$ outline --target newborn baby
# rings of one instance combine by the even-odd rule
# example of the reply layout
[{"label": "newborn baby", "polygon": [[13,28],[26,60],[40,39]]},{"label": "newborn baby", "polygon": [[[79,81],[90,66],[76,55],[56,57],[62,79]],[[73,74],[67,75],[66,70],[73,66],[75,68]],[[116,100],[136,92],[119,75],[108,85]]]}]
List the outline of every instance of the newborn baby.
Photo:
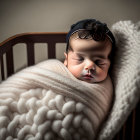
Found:
[{"label": "newborn baby", "polygon": [[[97,136],[103,122],[107,116],[108,113],[111,107],[112,100],[113,96],[113,87],[109,74],[109,70],[111,66],[111,58],[113,53],[113,49],[115,44],[115,39],[113,35],[109,29],[108,29],[107,25],[95,20],[96,19],[88,19],[77,22],[78,23],[71,25],[71,29],[67,35],[67,46],[66,53],[64,53],[65,57],[64,64],[74,77],[79,80],[79,82],[85,86],[92,91],[93,91],[93,98],[95,99],[92,101],[96,103],[101,107],[102,111],[99,109],[95,107],[94,108],[98,117],[95,119],[94,117],[94,122],[98,122],[96,126],[94,124],[95,131],[96,129],[95,135]],[[94,89],[96,89],[102,92],[98,92]],[[96,98],[94,97],[96,94]]]}]

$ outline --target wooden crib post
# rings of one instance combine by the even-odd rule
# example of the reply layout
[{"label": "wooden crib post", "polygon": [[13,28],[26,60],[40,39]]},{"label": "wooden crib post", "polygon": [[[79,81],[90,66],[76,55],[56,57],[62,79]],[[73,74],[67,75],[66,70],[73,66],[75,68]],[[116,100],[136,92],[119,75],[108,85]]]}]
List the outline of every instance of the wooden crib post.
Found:
[{"label": "wooden crib post", "polygon": [[6,59],[7,73],[7,77],[8,77],[14,73],[14,68],[13,55],[13,48],[12,47],[8,47],[10,48],[6,53]]},{"label": "wooden crib post", "polygon": [[27,62],[28,64],[26,65],[30,66],[34,64],[35,64],[35,60],[34,51],[34,43],[32,42],[28,42],[26,43],[27,47]]},{"label": "wooden crib post", "polygon": [[56,42],[51,42],[53,41],[49,42],[48,43],[48,57],[49,59],[54,58],[56,58],[55,43]]},{"label": "wooden crib post", "polygon": [[1,79],[4,80],[5,79],[4,70],[3,55],[1,53],[0,57],[0,61],[1,73]]}]

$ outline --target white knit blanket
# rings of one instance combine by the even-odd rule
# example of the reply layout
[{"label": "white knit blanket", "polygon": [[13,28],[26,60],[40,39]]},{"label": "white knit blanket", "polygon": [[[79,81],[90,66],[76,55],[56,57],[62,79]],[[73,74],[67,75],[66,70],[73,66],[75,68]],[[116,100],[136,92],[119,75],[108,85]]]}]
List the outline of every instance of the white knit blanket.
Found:
[{"label": "white knit blanket", "polygon": [[113,63],[112,76],[114,87],[114,91],[115,97],[113,105],[112,110],[111,110],[107,120],[105,121],[103,126],[98,137],[98,140],[111,140],[120,129],[128,117],[131,112],[135,107],[140,99],[140,22],[136,23],[134,23],[131,21],[119,21],[112,26],[112,30],[114,34],[116,39],[116,43],[115,54]]},{"label": "white knit blanket", "polygon": [[9,78],[0,85],[0,140],[64,140],[81,140],[83,139],[88,140],[92,140],[94,139],[101,124],[105,118],[108,112],[112,98],[112,86],[111,81],[109,77],[103,82],[99,84],[92,84],[78,80],[70,73],[63,63],[57,60],[48,60],[39,64],[25,69],[21,71]]}]

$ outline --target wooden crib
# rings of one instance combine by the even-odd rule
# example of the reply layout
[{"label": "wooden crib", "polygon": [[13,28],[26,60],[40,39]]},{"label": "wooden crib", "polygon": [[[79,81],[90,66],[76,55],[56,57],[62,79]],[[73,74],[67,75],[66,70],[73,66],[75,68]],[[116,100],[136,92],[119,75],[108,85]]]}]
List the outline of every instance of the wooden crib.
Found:
[{"label": "wooden crib", "polygon": [[[20,34],[13,36],[6,40],[1,43],[0,44],[0,64],[1,72],[0,77],[1,75],[1,80],[4,80],[15,72],[13,54],[13,48],[16,44],[20,43],[24,43],[26,44],[27,60],[27,66],[30,66],[35,64],[35,60],[34,45],[36,43],[47,43],[48,45],[48,59],[52,58],[56,58],[56,43],[65,43],[67,33],[61,32],[63,33],[50,33],[43,32],[39,33],[26,33]],[[128,118],[126,122],[121,129],[114,138],[113,140],[135,140],[138,138],[139,132],[140,127],[139,126],[140,124],[138,123],[140,116],[138,113],[139,108],[140,110],[140,105],[138,104],[137,106],[132,112]],[[6,59],[4,62],[4,54]]]}]

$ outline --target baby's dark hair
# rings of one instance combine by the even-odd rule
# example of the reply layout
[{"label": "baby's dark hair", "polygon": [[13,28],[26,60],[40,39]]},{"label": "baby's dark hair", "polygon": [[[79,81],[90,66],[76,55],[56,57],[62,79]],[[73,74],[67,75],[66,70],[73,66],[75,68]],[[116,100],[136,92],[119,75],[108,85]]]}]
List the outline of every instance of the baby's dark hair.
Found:
[{"label": "baby's dark hair", "polygon": [[108,37],[112,43],[112,49],[114,48],[115,44],[115,39],[112,33],[107,26],[107,24],[101,22],[94,19],[86,19],[84,20],[78,21],[77,23],[72,25],[71,28],[66,37],[67,46],[66,48],[66,52],[67,52],[72,49],[71,48],[69,42],[70,37],[75,33],[78,33],[78,37],[81,39],[91,39],[91,38],[96,41],[103,41]]}]

